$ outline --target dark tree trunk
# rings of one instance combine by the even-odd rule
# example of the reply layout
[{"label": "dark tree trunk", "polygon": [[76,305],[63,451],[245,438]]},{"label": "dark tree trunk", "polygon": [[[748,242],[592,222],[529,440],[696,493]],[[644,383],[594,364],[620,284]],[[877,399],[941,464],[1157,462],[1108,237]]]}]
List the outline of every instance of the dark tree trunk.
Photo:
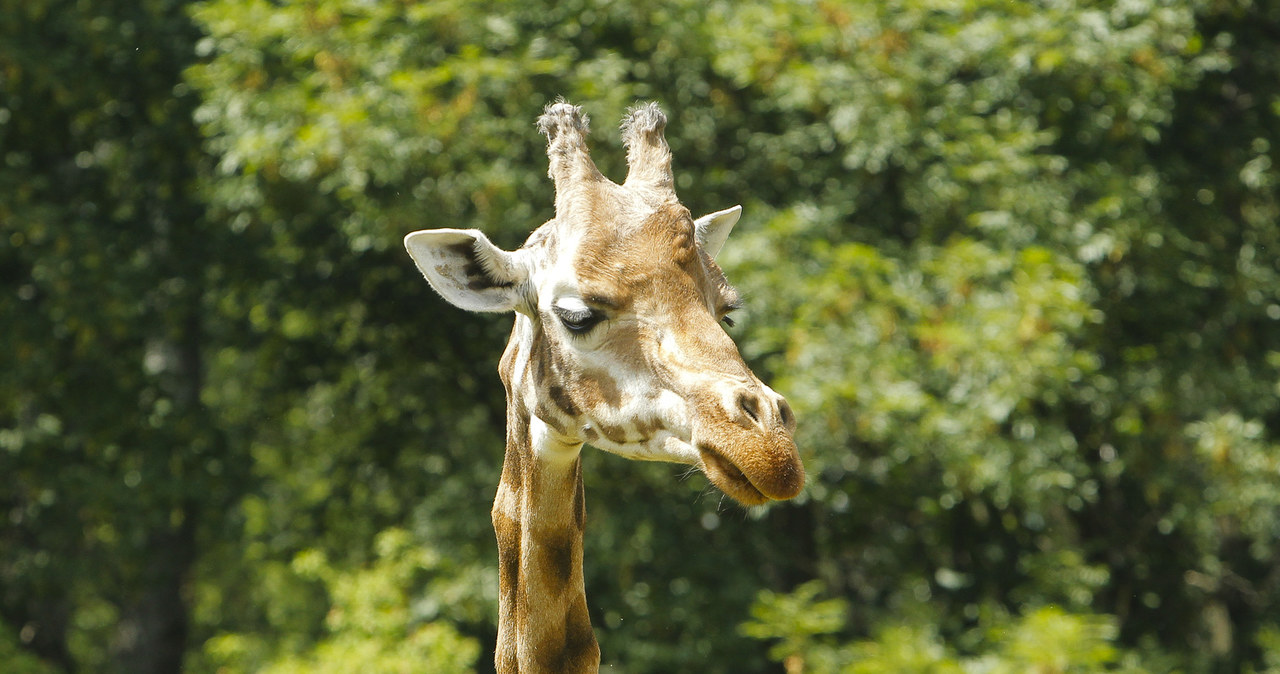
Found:
[{"label": "dark tree trunk", "polygon": [[195,557],[194,531],[188,516],[181,526],[153,534],[148,549],[149,553],[144,584],[132,603],[123,607],[112,650],[117,671],[133,674],[175,674],[181,671],[189,627],[187,606],[184,596],[184,585]]}]

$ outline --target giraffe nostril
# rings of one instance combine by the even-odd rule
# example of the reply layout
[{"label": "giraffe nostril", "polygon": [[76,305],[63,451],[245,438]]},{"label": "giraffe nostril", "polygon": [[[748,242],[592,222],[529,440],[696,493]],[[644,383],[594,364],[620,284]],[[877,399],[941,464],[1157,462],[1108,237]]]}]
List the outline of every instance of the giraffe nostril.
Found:
[{"label": "giraffe nostril", "polygon": [[760,424],[759,411],[759,404],[756,398],[746,393],[739,393],[738,398],[738,405],[752,422]]},{"label": "giraffe nostril", "polygon": [[785,399],[780,399],[778,403],[778,408],[779,418],[785,428],[793,431],[796,423],[793,411]]}]

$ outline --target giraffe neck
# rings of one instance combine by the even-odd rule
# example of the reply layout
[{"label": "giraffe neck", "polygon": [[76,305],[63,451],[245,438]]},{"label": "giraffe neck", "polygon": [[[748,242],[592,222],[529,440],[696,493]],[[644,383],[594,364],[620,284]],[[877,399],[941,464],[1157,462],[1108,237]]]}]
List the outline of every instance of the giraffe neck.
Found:
[{"label": "giraffe neck", "polygon": [[492,513],[499,554],[499,631],[495,661],[498,674],[575,673],[599,671],[599,649],[592,630],[585,596],[582,561],[585,508],[580,456],[581,444],[567,444],[530,411],[521,394],[526,388],[520,377],[510,377],[516,363],[521,346],[514,338],[505,355],[503,373],[508,388],[507,439],[503,471]]}]

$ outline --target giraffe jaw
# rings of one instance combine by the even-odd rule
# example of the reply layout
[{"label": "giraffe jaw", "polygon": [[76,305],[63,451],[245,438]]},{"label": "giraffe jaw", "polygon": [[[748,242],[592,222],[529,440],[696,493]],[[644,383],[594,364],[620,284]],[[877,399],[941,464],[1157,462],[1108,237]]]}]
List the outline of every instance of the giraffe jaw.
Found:
[{"label": "giraffe jaw", "polygon": [[745,506],[761,505],[772,500],[756,487],[741,469],[721,453],[708,445],[698,446],[700,457],[700,467],[709,480],[727,495]]},{"label": "giraffe jaw", "polygon": [[614,444],[600,437],[590,442],[598,448],[632,460],[657,461],[679,463],[698,467],[716,487],[739,503],[748,506],[761,505],[775,499],[765,495],[747,476],[741,469],[721,452],[706,444],[696,446],[688,440],[670,432],[663,432],[642,442]]}]

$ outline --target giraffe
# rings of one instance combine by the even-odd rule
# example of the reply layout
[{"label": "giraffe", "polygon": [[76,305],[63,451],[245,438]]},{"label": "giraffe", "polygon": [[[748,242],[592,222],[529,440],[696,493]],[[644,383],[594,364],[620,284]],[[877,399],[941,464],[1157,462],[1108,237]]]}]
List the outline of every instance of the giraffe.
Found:
[{"label": "giraffe", "polygon": [[724,493],[746,506],[793,498],[803,486],[804,472],[793,438],[795,419],[786,401],[754,375],[721,325],[742,302],[714,259],[740,215],[740,205],[694,220],[675,194],[664,114],[655,102],[630,108],[621,125],[629,172],[621,186],[602,176],[587,149],[588,118],[580,108],[560,100],[546,107],[536,126],[547,139],[549,173],[555,188],[555,217],[536,229],[519,250],[502,251],[477,229],[438,229],[413,232],[405,236],[406,249],[429,283],[445,300],[467,311],[515,313],[514,327],[498,368],[508,397],[505,459],[491,514],[499,553],[499,622],[495,664],[499,674],[598,672],[600,656],[586,604],[582,565],[585,516],[581,454],[584,443],[631,459],[666,461],[696,466]]}]

